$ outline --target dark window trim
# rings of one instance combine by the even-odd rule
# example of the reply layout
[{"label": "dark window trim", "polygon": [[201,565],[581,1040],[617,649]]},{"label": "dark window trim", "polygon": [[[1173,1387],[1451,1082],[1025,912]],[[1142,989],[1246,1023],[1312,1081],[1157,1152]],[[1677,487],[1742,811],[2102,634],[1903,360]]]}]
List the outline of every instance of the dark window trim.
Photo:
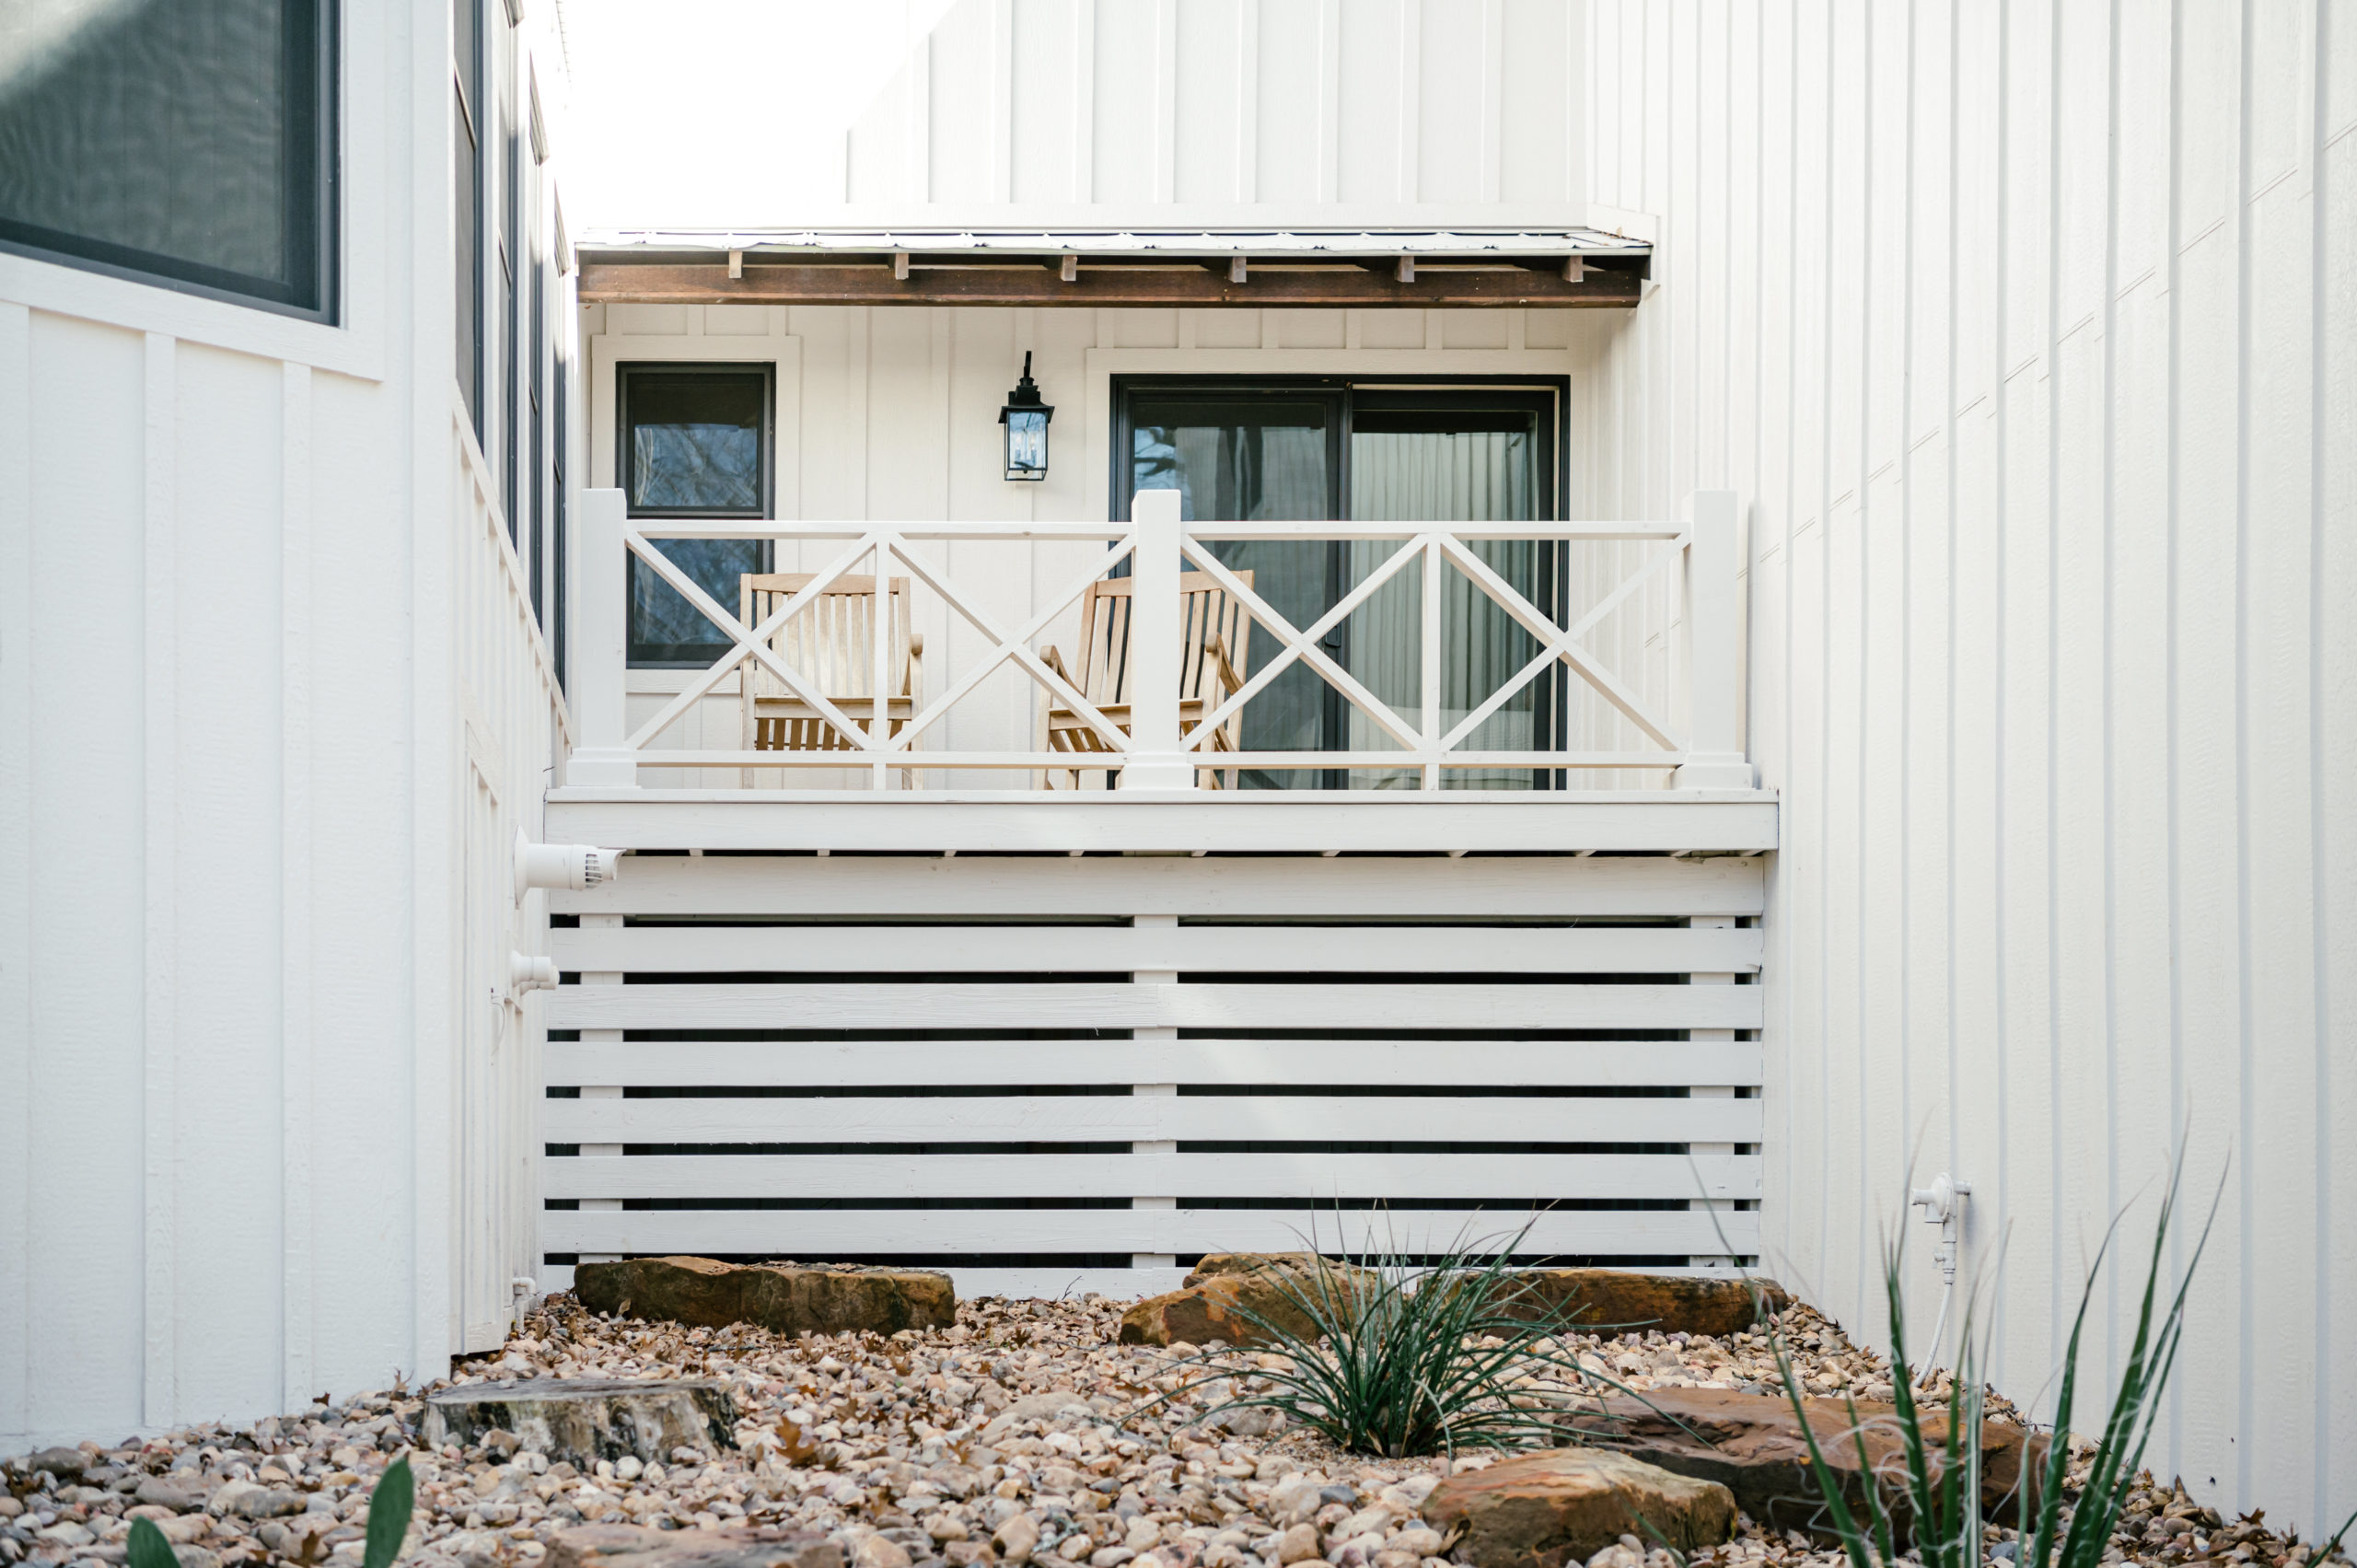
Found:
[{"label": "dark window trim", "polygon": [[[291,199],[299,182],[309,187],[315,206],[308,278],[284,285],[221,269],[0,217],[0,250],[74,269],[332,326],[339,324],[342,307],[340,135],[342,93],[339,0],[311,0],[305,9],[310,20],[309,38],[287,40],[289,71],[298,64],[297,52],[309,55],[318,90],[308,101],[289,104],[291,112],[303,121],[286,137],[286,146],[309,167],[291,176],[285,192]],[[297,296],[315,296],[315,304]]]},{"label": "dark window trim", "polygon": [[[655,519],[696,518],[765,520],[775,518],[776,437],[778,367],[773,360],[708,360],[704,361],[633,361],[616,364],[614,387],[615,447],[615,483],[623,493],[628,517]],[[630,500],[634,489],[634,449],[630,436],[630,382],[640,374],[740,375],[759,373],[763,380],[759,505],[748,508],[697,508],[641,506]],[[626,668],[699,669],[708,668],[712,659],[646,656],[638,652],[644,645],[632,641],[626,645]],[[759,549],[756,571],[771,570],[775,551],[766,540]]]},{"label": "dark window trim", "polygon": [[[694,517],[769,519],[774,517],[775,446],[777,366],[767,360],[624,362],[615,366],[616,481],[625,496],[630,517],[686,518]],[[633,492],[634,456],[629,437],[629,384],[639,374],[744,375],[757,373],[764,378],[761,434],[761,499],[757,506],[746,508],[680,508],[641,506],[628,500]]]},{"label": "dark window trim", "polygon": [[[1252,376],[1147,373],[1110,377],[1111,425],[1108,463],[1111,521],[1131,521],[1130,470],[1134,459],[1132,405],[1134,396],[1198,396],[1318,397],[1339,400],[1340,416],[1329,439],[1329,483],[1337,520],[1350,516],[1348,438],[1359,398],[1394,410],[1414,401],[1420,389],[1436,393],[1519,392],[1524,407],[1541,396],[1552,401],[1552,417],[1538,422],[1547,445],[1538,470],[1548,487],[1538,510],[1547,520],[1564,520],[1569,483],[1569,377],[1540,374],[1451,375],[1443,373],[1376,371],[1346,376]],[[1568,729],[1569,686],[1559,668],[1540,674],[1538,703],[1548,719],[1537,749],[1550,748]],[[1543,587],[1554,602],[1538,605],[1562,625],[1569,598],[1569,552],[1557,548]],[[1566,770],[1541,769],[1532,781],[1538,789],[1567,788]],[[1341,696],[1329,686],[1326,693],[1329,727],[1337,727]],[[1321,781],[1322,788],[1346,787],[1347,770],[1330,770]],[[1331,590],[1337,599],[1349,589],[1344,582]]]},{"label": "dark window trim", "polygon": [[[453,311],[464,311],[470,326],[465,343],[454,345],[454,354],[463,361],[453,368],[479,448],[487,437],[483,416],[486,369],[484,228],[486,157],[482,86],[485,62],[483,18],[480,0],[460,0],[453,6],[452,92],[467,145],[453,146],[453,277],[461,292]],[[462,208],[457,199],[457,165],[466,164],[471,198]],[[472,24],[468,38],[456,37],[456,23],[462,11]]]}]

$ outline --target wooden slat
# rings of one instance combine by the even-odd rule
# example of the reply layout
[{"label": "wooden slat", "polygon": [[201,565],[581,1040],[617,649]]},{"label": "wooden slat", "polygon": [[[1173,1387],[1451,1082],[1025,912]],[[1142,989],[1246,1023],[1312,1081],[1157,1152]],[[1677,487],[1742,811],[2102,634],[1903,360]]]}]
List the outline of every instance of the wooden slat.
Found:
[{"label": "wooden slat", "polygon": [[1760,965],[1761,932],[1752,929],[1270,926],[1093,927],[918,926],[894,930],[886,942],[873,927],[702,926],[564,929],[551,933],[552,950],[563,971],[749,973],[1055,971],[1338,972],[1651,973],[1755,972]]},{"label": "wooden slat", "polygon": [[1758,915],[1764,908],[1764,868],[1758,860],[1643,857],[1448,859],[1439,857],[1277,858],[965,856],[812,857],[632,855],[618,878],[597,889],[550,894],[555,912],[715,917],[761,915],[867,917],[1179,916],[1301,919],[1332,916],[1506,918]]},{"label": "wooden slat", "polygon": [[1027,1040],[1013,1048],[999,1040],[741,1042],[733,1041],[595,1042],[551,1040],[545,1050],[546,1079],[552,1085],[881,1086],[914,1084],[1173,1084],[1421,1086],[1455,1083],[1513,1086],[1759,1086],[1763,1081],[1760,1046],[1758,1042],[1305,1040],[1200,1039],[1176,1041]]},{"label": "wooden slat", "polygon": [[1225,258],[1208,265],[1085,265],[1069,283],[1049,266],[944,264],[913,268],[900,279],[889,264],[783,264],[749,260],[735,278],[726,264],[592,261],[582,267],[580,297],[583,303],[914,306],[935,305],[1059,308],[1631,308],[1639,300],[1640,273],[1590,263],[1578,283],[1562,278],[1560,257],[1548,269],[1507,266],[1456,269],[1422,268],[1404,282],[1386,257],[1381,270],[1353,265],[1248,269],[1245,282],[1228,282]]},{"label": "wooden slat", "polygon": [[1097,1096],[1012,1097],[568,1098],[547,1101],[542,1118],[546,1139],[562,1143],[685,1144],[925,1143],[959,1141],[1353,1140],[1583,1143],[1759,1143],[1762,1123],[1759,1099],[1631,1098],[1536,1098],[1283,1096]]},{"label": "wooden slat", "polygon": [[1239,1028],[1756,1028],[1760,1026],[1762,988],[1755,986],[1599,985],[1335,985],[1270,982],[1261,984],[779,984],[563,986],[550,994],[545,1018],[555,1028],[703,1028],[845,1029]]},{"label": "wooden slat", "polygon": [[1211,1249],[1296,1249],[1307,1239],[1360,1246],[1371,1231],[1379,1246],[1440,1251],[1454,1239],[1507,1235],[1530,1221],[1521,1249],[1527,1252],[1613,1255],[1757,1254],[1760,1241],[1758,1212],[1645,1211],[1445,1211],[1391,1210],[1377,1214],[1295,1209],[691,1211],[550,1211],[542,1216],[543,1248],[558,1253],[730,1254],[814,1260],[843,1255],[1045,1252],[1197,1254]]},{"label": "wooden slat", "polygon": [[663,1156],[545,1158],[542,1187],[547,1197],[624,1199],[1024,1197],[1390,1198],[1478,1199],[1755,1199],[1760,1194],[1758,1156],[1260,1154],[1201,1155]]},{"label": "wooden slat", "polygon": [[[559,788],[548,796],[544,830],[551,840],[642,850],[878,852],[901,854],[1086,852],[1190,854],[1214,846],[1222,854],[1341,853],[1391,856],[1424,852],[1571,855],[1588,852],[1756,854],[1778,846],[1778,805],[1772,796],[1747,790],[1712,795],[1628,790],[1591,792],[1362,792],[1336,800],[1308,791],[1198,792],[1186,798],[1124,796],[1120,792],[711,790],[665,788],[618,790]],[[956,767],[947,757],[917,753],[916,766]]]}]

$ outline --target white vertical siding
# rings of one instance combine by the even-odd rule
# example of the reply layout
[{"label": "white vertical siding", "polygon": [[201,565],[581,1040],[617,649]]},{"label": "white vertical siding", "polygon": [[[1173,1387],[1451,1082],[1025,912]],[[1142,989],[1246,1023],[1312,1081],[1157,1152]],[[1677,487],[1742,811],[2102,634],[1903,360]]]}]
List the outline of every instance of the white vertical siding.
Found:
[{"label": "white vertical siding", "polygon": [[[1768,1248],[1805,1292],[1875,1333],[1874,1242],[1899,1215],[1908,1161],[1974,1182],[1971,1244],[1995,1275],[1997,1375],[2017,1398],[2049,1397],[2087,1252],[2117,1207],[2144,1227],[2181,1124],[2199,1199],[2233,1159],[2155,1467],[2220,1502],[2315,1529],[2357,1506],[2357,1260],[2342,1240],[2357,1197],[2351,1017],[2357,1016],[2357,42],[2346,5],[1779,0],[1764,6],[1597,0],[1587,18],[1590,195],[1662,224],[1661,285],[1609,346],[1596,441],[1599,509],[1637,514],[1695,487],[1728,484],[1750,495],[1751,751],[1787,806],[1770,910]],[[2116,1366],[2134,1302],[2126,1280],[2099,1294],[2085,1371]],[[1914,1309],[1929,1320],[1933,1270],[1916,1249]]]},{"label": "white vertical siding", "polygon": [[1191,222],[1223,213],[1241,221],[1331,222],[1337,207],[1449,210],[1476,222],[1503,204],[1577,222],[1585,168],[1579,84],[1586,39],[1578,0],[959,0],[849,133],[845,156],[845,201],[860,207],[976,209],[1013,202],[1030,212],[1184,207]]},{"label": "white vertical siding", "polygon": [[[499,959],[545,923],[538,901],[517,917],[502,868],[515,822],[534,823],[559,707],[491,492],[452,433],[446,6],[357,0],[344,7],[344,312],[332,328],[13,257],[0,258],[0,1453],[224,1417],[249,1419],[436,1370],[459,1342],[441,1248],[475,1236],[503,1312],[507,1282],[538,1249],[531,1161],[539,1063],[528,1041],[510,1049],[510,1082],[480,1110],[502,1114],[505,1209],[489,1213],[435,1169],[449,1107],[417,1098],[421,1083],[449,1082],[460,996],[444,973],[468,921],[497,920]],[[472,889],[444,867],[461,803],[458,740],[470,729],[506,787],[505,816],[484,840]]]}]

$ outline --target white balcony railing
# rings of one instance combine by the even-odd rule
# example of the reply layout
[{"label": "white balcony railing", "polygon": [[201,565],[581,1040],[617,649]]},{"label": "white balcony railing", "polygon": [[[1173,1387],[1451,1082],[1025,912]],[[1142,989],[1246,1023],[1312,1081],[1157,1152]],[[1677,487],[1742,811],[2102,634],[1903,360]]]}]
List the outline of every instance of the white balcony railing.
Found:
[{"label": "white balcony railing", "polygon": [[[736,770],[732,777],[809,778],[818,771],[880,790],[958,772],[1023,788],[1083,767],[1130,791],[1187,791],[1238,770],[1343,770],[1430,791],[1457,770],[1630,770],[1682,789],[1752,787],[1740,740],[1742,623],[1735,494],[1696,492],[1688,523],[1181,522],[1177,491],[1140,492],[1131,523],[630,520],[620,491],[587,491],[576,510],[573,703],[580,738],[566,774],[575,787],[639,788],[644,770]],[[932,619],[922,687],[884,723],[888,703],[831,692],[782,650],[781,632],[841,578],[910,580],[917,621]],[[676,591],[727,640],[709,668],[675,676],[654,710],[633,725],[627,621],[631,558]],[[1296,626],[1213,549],[1222,543],[1323,540],[1389,549],[1323,614]],[[1125,562],[1130,577],[1128,711],[1108,715],[1043,650],[1059,631],[1068,637],[1081,600]],[[1443,598],[1457,579],[1527,636],[1528,656],[1478,704],[1443,707]],[[798,557],[808,582],[749,626],[657,546],[677,540],[761,541]],[[1306,668],[1347,705],[1352,748],[1339,750],[1233,749],[1236,718],[1296,664]],[[1241,685],[1215,690],[1182,715],[1182,575],[1213,581],[1249,621],[1253,656]],[[1388,703],[1329,651],[1326,640],[1394,582],[1417,587],[1418,612],[1389,617],[1387,635],[1415,640],[1416,700]],[[1602,744],[1481,749],[1484,725],[1555,668],[1594,716],[1565,730]],[[695,744],[708,728],[732,729],[747,679],[791,696],[825,728],[833,749],[758,749]],[[1473,548],[1505,540],[1599,547],[1598,558],[1562,575],[1573,602],[1550,615]],[[1051,707],[1088,731],[1089,757],[1045,748],[1041,727],[1009,720],[1008,670],[1042,714]],[[866,616],[865,692],[887,691],[899,653],[890,614]],[[1024,552],[1022,570],[969,569],[984,544]],[[1600,629],[1636,674],[1591,647]],[[957,722],[963,703],[991,710],[990,723]]]}]

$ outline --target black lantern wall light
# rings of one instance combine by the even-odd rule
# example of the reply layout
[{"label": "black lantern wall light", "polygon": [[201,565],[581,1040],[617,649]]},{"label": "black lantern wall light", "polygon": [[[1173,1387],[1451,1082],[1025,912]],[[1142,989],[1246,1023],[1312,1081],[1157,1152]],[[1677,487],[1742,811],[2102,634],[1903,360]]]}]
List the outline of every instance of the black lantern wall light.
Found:
[{"label": "black lantern wall light", "polygon": [[1030,373],[1031,354],[1027,350],[1022,374],[1016,386],[1011,390],[999,416],[1004,433],[1004,478],[1009,481],[1041,481],[1048,475],[1048,428],[1054,409],[1042,401],[1040,392]]}]

